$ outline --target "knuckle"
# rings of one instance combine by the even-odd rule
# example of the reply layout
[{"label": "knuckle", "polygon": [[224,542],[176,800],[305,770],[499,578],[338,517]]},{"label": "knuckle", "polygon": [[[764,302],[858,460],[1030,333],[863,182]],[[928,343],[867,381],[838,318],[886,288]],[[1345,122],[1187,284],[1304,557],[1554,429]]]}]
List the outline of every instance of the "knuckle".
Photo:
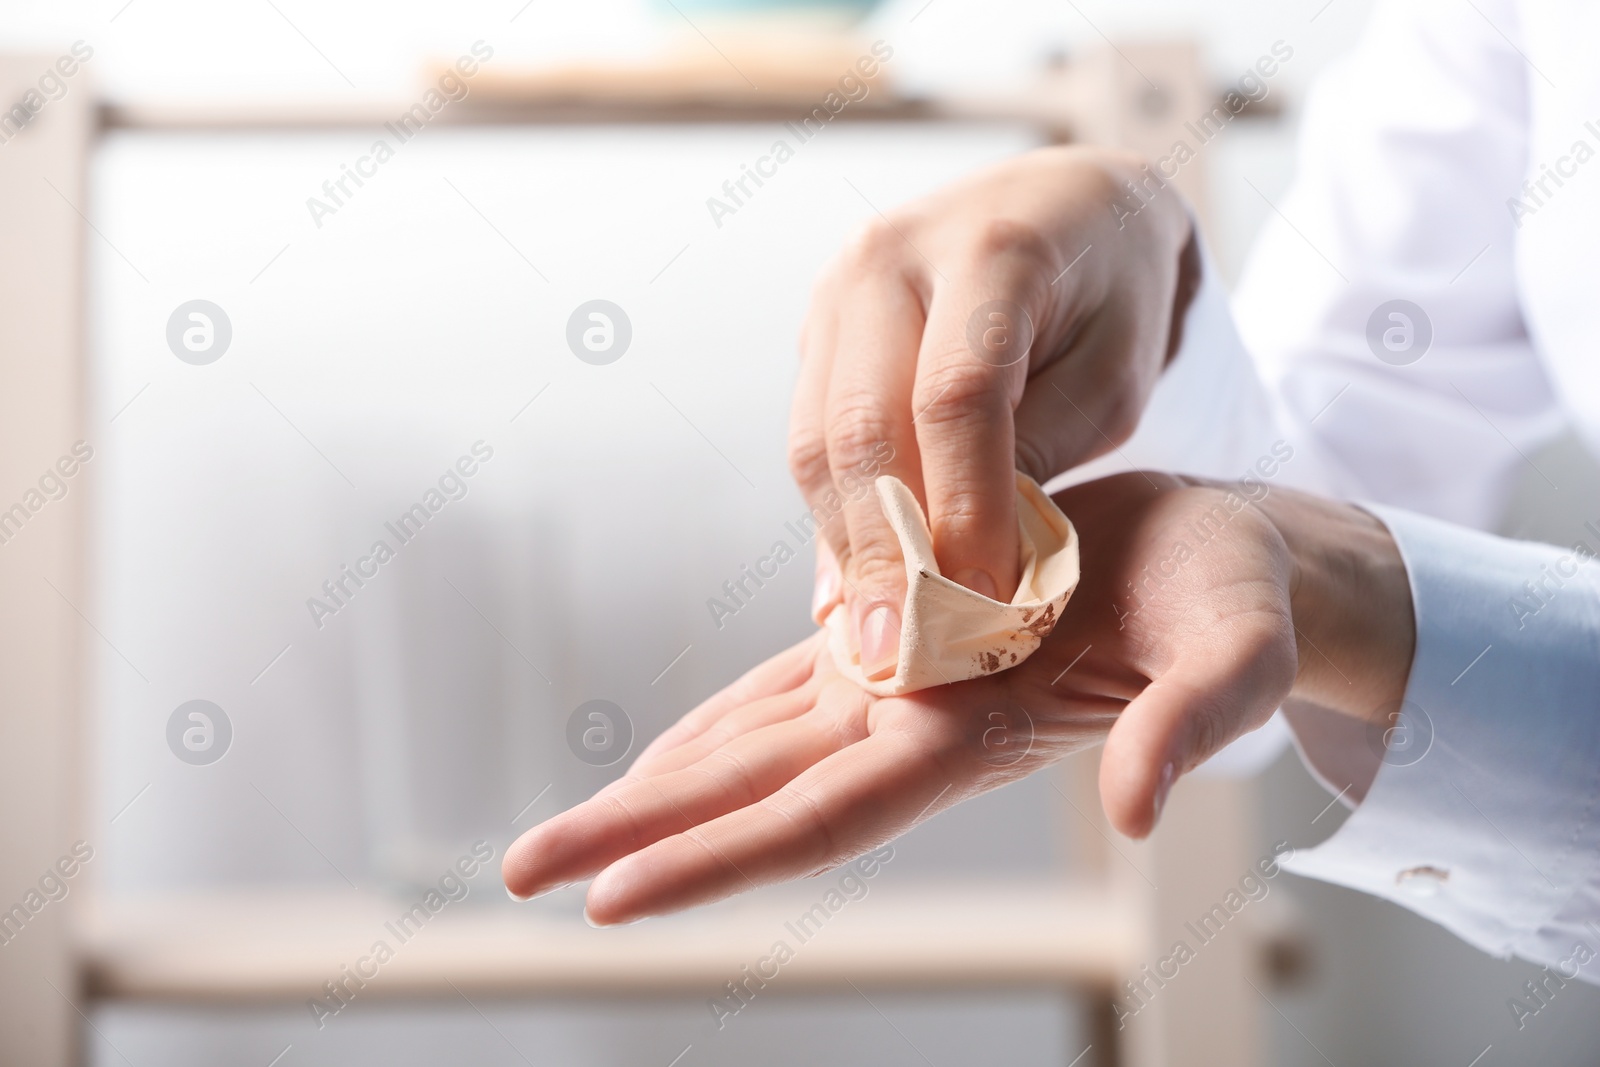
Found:
[{"label": "knuckle", "polygon": [[1035,441],[1030,438],[1019,436],[1015,442],[1014,450],[1017,468],[1041,484],[1045,482],[1056,473],[1043,448]]},{"label": "knuckle", "polygon": [[848,239],[840,256],[840,263],[845,272],[872,273],[888,269],[897,269],[905,259],[904,240],[888,219],[876,215],[860,226]]},{"label": "knuckle", "polygon": [[[995,523],[992,488],[976,478],[970,478],[945,486],[940,503],[940,511],[933,524],[934,540],[943,550],[951,539],[963,540],[970,537],[988,534],[992,537],[997,527]],[[1008,484],[1005,491],[1012,492],[1012,487]]]},{"label": "knuckle", "polygon": [[1100,158],[1081,170],[1079,180],[1083,182],[1086,193],[1097,201],[1113,201],[1127,196],[1127,190],[1123,184],[1123,174],[1136,173],[1145,162],[1144,157],[1134,152],[1123,149],[1102,149]]},{"label": "knuckle", "polygon": [[842,261],[836,256],[817,274],[812,283],[810,295],[812,305],[820,307],[831,304],[837,293],[841,280],[840,276]]},{"label": "knuckle", "polygon": [[882,600],[897,602],[903,599],[906,585],[905,565],[898,542],[887,529],[881,531],[875,530],[860,533],[852,542],[849,567],[852,589],[863,604]]},{"label": "knuckle", "polygon": [[1106,400],[1101,430],[1119,446],[1131,438],[1139,426],[1142,414],[1142,405],[1134,391],[1130,387],[1118,385],[1112,388]]},{"label": "knuckle", "polygon": [[871,397],[863,395],[846,399],[828,412],[825,447],[828,461],[833,470],[842,470],[870,462],[881,454],[884,444],[892,439],[891,420],[880,404]]},{"label": "knuckle", "polygon": [[826,697],[818,701],[818,707],[829,708],[824,720],[833,739],[840,749],[865,739],[870,731],[872,701],[867,694],[853,683],[837,677],[828,684]]},{"label": "knuckle", "polygon": [[810,847],[803,851],[826,865],[839,850],[830,821],[820,805],[807,789],[792,784],[776,793],[769,804],[770,809],[791,823],[809,831],[804,835]]},{"label": "knuckle", "polygon": [[984,220],[971,235],[968,252],[971,257],[980,263],[1001,260],[1018,261],[1020,265],[1035,266],[1053,262],[1057,255],[1055,248],[1035,226],[1014,219],[995,217]]},{"label": "knuckle", "polygon": [[1230,738],[1224,709],[1214,701],[1207,701],[1192,709],[1187,730],[1189,745],[1186,755],[1187,766],[1181,767],[1180,771],[1187,771],[1221,749]]},{"label": "knuckle", "polygon": [[737,753],[724,748],[713,753],[705,770],[707,777],[722,790],[724,798],[736,807],[743,807],[760,800],[760,792],[756,784],[756,776],[748,763]]},{"label": "knuckle", "polygon": [[1088,421],[1098,437],[1110,438],[1112,445],[1122,445],[1137,431],[1143,412],[1143,395],[1135,375],[1124,367],[1121,360],[1111,359],[1089,367],[1089,376],[1080,388],[1072,390],[1079,394],[1068,414]]},{"label": "knuckle", "polygon": [[1009,376],[1001,369],[974,358],[953,360],[925,376],[917,385],[913,401],[919,422],[937,425],[978,419],[987,422],[1003,416],[1009,409]]},{"label": "knuckle", "polygon": [[855,577],[853,583],[858,602],[869,607],[878,604],[888,604],[899,607],[905,598],[905,564],[898,555],[898,547],[887,540],[871,540],[861,546],[854,558]]},{"label": "knuckle", "polygon": [[810,428],[791,431],[788,444],[787,457],[790,474],[802,488],[810,489],[823,484],[829,479],[829,451],[826,436]]},{"label": "knuckle", "polygon": [[609,821],[623,829],[625,839],[630,845],[630,851],[647,843],[643,822],[643,816],[639,808],[634,792],[630,790],[626,792],[619,792],[600,798],[602,817],[609,815]]}]

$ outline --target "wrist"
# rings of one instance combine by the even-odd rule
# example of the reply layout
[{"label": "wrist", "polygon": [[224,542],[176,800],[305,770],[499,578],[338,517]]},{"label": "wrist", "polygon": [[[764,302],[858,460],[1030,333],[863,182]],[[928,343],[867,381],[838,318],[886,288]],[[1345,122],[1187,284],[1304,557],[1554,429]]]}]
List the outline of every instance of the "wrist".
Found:
[{"label": "wrist", "polygon": [[1356,718],[1384,723],[1403,700],[1415,647],[1415,623],[1408,576],[1399,549],[1384,523],[1358,507],[1281,489],[1260,504],[1287,544],[1292,562],[1291,613],[1295,626],[1299,663],[1292,696]]}]

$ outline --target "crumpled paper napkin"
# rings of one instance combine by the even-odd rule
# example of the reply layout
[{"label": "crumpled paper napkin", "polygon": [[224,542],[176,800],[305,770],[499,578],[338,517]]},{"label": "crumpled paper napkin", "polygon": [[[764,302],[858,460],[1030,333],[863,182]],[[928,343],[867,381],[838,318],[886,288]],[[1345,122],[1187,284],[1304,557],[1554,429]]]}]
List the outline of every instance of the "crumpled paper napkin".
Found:
[{"label": "crumpled paper napkin", "polygon": [[935,559],[927,521],[915,496],[897,477],[878,476],[874,484],[886,518],[898,537],[906,565],[908,590],[902,616],[897,669],[892,677],[869,682],[862,673],[844,604],[836,605],[825,620],[830,650],[840,673],[876,696],[890,696],[992,674],[1024,662],[1050,633],[1079,580],[1078,536],[1070,521],[1034,480],[1019,472],[1016,477],[1022,579],[1010,603],[996,601],[942,577]]}]

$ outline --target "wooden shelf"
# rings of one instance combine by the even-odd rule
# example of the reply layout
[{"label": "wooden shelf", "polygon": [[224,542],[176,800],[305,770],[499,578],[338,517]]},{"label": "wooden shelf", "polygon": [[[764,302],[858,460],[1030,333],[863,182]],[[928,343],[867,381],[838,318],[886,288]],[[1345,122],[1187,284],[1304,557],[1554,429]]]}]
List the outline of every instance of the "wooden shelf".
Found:
[{"label": "wooden shelf", "polygon": [[[466,125],[763,122],[797,121],[837,91],[839,80],[870,47],[867,43],[844,40],[792,53],[782,48],[740,52],[736,61],[723,56],[672,51],[631,62],[574,64],[554,67],[483,66],[465,85],[471,90],[465,97],[440,108],[426,119],[427,125]],[[447,68],[429,71],[414,96],[355,102],[196,101],[122,100],[101,104],[100,123],[106,129],[180,130],[381,128],[406,113]],[[912,121],[941,117],[929,102],[898,94],[879,68],[874,77],[856,83],[858,97],[837,113],[848,121]]]},{"label": "wooden shelf", "polygon": [[[685,123],[779,122],[797,120],[807,112],[786,97],[748,94],[694,98],[642,94],[633,97],[564,95],[521,99],[469,100],[446,107],[430,119],[429,126],[583,125]],[[349,104],[326,102],[219,102],[128,100],[102,102],[97,118],[101,129],[173,132],[378,130],[397,119],[415,101],[400,99]],[[851,122],[926,121],[987,117],[954,113],[929,100],[885,97],[869,106],[848,108],[838,116]],[[1018,114],[1015,121],[1027,121],[1028,115]]]},{"label": "wooden shelf", "polygon": [[687,992],[711,994],[771,953],[780,938],[796,952],[781,969],[784,989],[834,988],[850,983],[906,987],[1052,984],[1104,989],[1137,967],[1143,926],[1135,909],[1094,888],[996,884],[915,890],[881,886],[841,909],[805,942],[785,926],[817,902],[825,887],[811,882],[809,894],[773,894],[624,928],[599,930],[534,905],[513,906],[474,897],[446,907],[403,944],[385,926],[409,907],[404,899],[357,893],[254,892],[86,899],[79,914],[79,947],[89,993],[95,997],[211,1001],[304,1000],[383,940],[397,950],[360,996],[456,996],[451,984],[469,995],[592,994]]},{"label": "wooden shelf", "polygon": [[[735,53],[735,58],[673,52],[632,62],[579,64],[545,68],[485,67],[470,81],[471,94],[434,112],[427,125],[474,126],[653,123],[798,122],[837,90],[839,80],[868,49],[867,43],[845,40],[814,47],[763,48]],[[1073,61],[1040,72],[1033,84],[999,93],[909,94],[896,85],[886,66],[867,82],[868,91],[836,112],[847,123],[947,121],[1006,122],[1032,125],[1056,140],[1145,140],[1155,153],[1168,151],[1179,120],[1197,118],[1220,104],[1225,88],[1208,94],[1195,50],[1184,44],[1124,42],[1119,46],[1091,49]],[[98,104],[100,129],[186,132],[380,129],[411,109],[441,71],[432,69],[412,95],[352,101],[341,98],[294,100],[117,99]],[[1249,117],[1276,117],[1279,97],[1270,96],[1248,104],[1240,114]],[[1147,81],[1139,70],[1155,71],[1160,84]]]}]

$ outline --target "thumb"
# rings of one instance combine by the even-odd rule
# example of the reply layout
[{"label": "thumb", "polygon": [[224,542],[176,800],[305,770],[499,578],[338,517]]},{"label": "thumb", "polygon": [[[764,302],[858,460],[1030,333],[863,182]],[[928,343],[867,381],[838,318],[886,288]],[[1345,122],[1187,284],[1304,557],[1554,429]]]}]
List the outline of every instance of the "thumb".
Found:
[{"label": "thumb", "polygon": [[1265,724],[1290,692],[1295,666],[1292,641],[1285,660],[1275,637],[1263,635],[1256,653],[1190,654],[1150,683],[1119,716],[1106,739],[1098,781],[1104,810],[1113,827],[1132,838],[1144,838],[1154,829],[1174,781],[1215,754],[1238,737]]}]

